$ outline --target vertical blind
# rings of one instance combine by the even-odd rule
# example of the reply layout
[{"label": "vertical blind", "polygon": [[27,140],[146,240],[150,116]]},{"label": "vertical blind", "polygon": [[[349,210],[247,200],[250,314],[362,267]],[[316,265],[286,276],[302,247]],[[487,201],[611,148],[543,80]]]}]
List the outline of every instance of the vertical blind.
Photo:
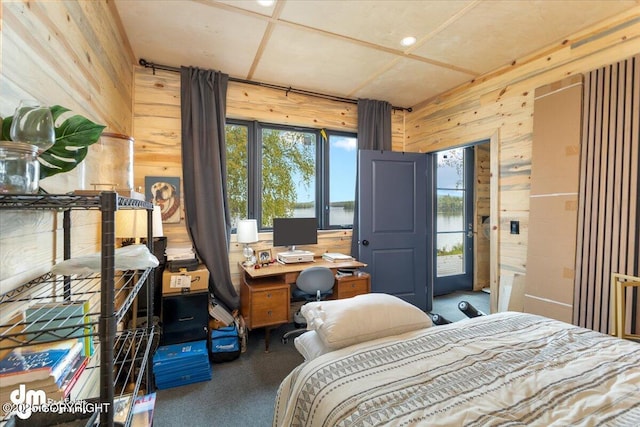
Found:
[{"label": "vertical blind", "polygon": [[[584,84],[580,192],[579,196],[574,307],[573,319],[575,324],[608,334],[612,326],[610,311],[610,282],[611,272],[638,276],[640,260],[639,214],[640,208],[639,192],[640,98],[640,54],[626,60],[594,70],[586,75]],[[630,293],[627,297],[627,314],[633,329],[640,330],[636,313],[639,300],[638,295]]]}]

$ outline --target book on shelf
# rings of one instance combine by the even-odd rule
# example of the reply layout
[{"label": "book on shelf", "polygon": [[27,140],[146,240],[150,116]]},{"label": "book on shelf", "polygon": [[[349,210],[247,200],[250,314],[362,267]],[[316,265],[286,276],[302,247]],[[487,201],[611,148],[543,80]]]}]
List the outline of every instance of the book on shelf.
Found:
[{"label": "book on shelf", "polygon": [[75,339],[56,342],[31,345],[14,349],[0,361],[0,383],[3,388],[18,384],[24,384],[41,381],[40,385],[55,385],[65,371],[76,359],[83,350],[83,343]]},{"label": "book on shelf", "polygon": [[[59,387],[61,387],[63,383],[71,373],[73,369],[81,360],[84,356],[81,351],[72,357],[74,358],[69,360],[69,362],[62,370],[59,376],[55,381],[55,384]],[[50,380],[46,379],[40,381],[46,385],[46,382]],[[33,382],[29,384],[34,384]]]},{"label": "book on shelf", "polygon": [[60,385],[60,389],[62,390],[64,398],[69,397],[71,390],[75,385],[77,383],[78,379],[86,367],[89,360],[89,358],[83,356],[74,364],[72,368],[70,373],[66,376],[64,380]]},{"label": "book on shelf", "polygon": [[[71,390],[76,383],[78,378],[84,370],[88,362],[89,358],[81,356],[74,363],[65,376],[60,378],[57,382],[53,384],[46,380],[42,380],[25,383],[25,388],[34,391],[36,390],[45,392],[47,399],[58,401],[63,400],[70,396]],[[10,402],[10,395],[19,385],[17,384],[6,386],[0,382],[0,402]]]},{"label": "book on shelf", "polygon": [[[25,310],[25,320],[27,324],[25,330],[27,339],[37,342],[53,341],[62,338],[67,338],[76,337],[84,343],[84,356],[92,356],[94,349],[91,322],[89,315],[90,307],[89,300],[64,303],[50,303],[36,304],[30,307]],[[55,331],[47,332],[41,331],[55,329]],[[82,324],[85,328],[79,328]]]},{"label": "book on shelf", "polygon": [[131,423],[131,427],[151,427],[153,422],[153,416],[156,398],[156,393],[152,391],[152,393],[142,396],[137,397],[134,402],[132,419]]},{"label": "book on shelf", "polygon": [[340,253],[331,253],[327,252],[322,255],[323,259],[332,262],[353,261],[354,259],[352,256]]},{"label": "book on shelf", "polygon": [[123,394],[114,398],[113,409],[114,407],[114,423],[120,424],[124,424],[126,421],[133,404],[133,394]]}]

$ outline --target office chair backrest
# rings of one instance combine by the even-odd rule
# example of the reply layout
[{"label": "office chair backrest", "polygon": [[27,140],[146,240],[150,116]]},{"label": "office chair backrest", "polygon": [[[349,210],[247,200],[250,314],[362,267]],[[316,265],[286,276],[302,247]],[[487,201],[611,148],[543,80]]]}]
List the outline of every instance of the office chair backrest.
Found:
[{"label": "office chair backrest", "polygon": [[[293,292],[294,297],[299,298],[303,298],[308,302],[315,300],[319,301],[330,294],[334,285],[335,279],[334,274],[331,269],[324,267],[310,267],[301,271],[296,281],[296,288]],[[286,344],[289,337],[293,335],[306,332],[306,327],[302,327],[306,322],[299,309],[294,316],[294,323],[297,329],[287,332],[283,335],[282,342]]]},{"label": "office chair backrest", "polygon": [[305,293],[313,295],[326,293],[333,288],[335,279],[333,272],[329,268],[323,267],[311,267],[301,271],[296,281],[296,285],[298,289]]}]

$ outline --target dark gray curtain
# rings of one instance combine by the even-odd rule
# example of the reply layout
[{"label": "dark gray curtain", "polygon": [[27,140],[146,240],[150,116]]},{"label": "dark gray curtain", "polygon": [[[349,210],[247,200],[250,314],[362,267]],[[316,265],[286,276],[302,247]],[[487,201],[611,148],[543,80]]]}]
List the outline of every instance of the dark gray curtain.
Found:
[{"label": "dark gray curtain", "polygon": [[[358,145],[358,149],[389,151],[391,150],[391,119],[392,105],[385,101],[381,101],[365,99],[360,99],[358,102],[358,127],[357,131]],[[354,212],[353,229],[351,249],[351,255],[357,258],[358,254],[358,190],[357,188],[358,176],[356,173],[356,182]]]},{"label": "dark gray curtain", "polygon": [[228,79],[228,75],[219,72],[188,67],[181,67],[181,99],[182,155],[186,225],[196,251],[210,273],[209,290],[231,310],[239,307],[239,297],[231,281],[228,254],[228,250],[231,227],[226,194],[226,158],[225,135],[226,97]]}]

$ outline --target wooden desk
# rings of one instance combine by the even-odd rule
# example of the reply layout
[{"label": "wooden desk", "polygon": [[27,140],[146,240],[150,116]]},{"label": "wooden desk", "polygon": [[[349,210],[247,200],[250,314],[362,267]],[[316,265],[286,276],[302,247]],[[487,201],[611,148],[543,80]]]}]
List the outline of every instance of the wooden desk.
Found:
[{"label": "wooden desk", "polygon": [[[279,326],[290,321],[291,289],[301,271],[309,267],[322,266],[330,268],[335,274],[339,268],[355,269],[367,266],[359,261],[339,262],[330,262],[319,257],[312,262],[285,264],[275,263],[268,266],[259,268],[240,266],[242,276],[240,286],[241,310],[246,326],[250,330],[254,328],[265,327],[265,351],[268,351],[270,335],[270,328]],[[333,294],[334,298],[344,298],[370,292],[370,276],[365,272],[358,275],[341,277],[335,280]]]}]

